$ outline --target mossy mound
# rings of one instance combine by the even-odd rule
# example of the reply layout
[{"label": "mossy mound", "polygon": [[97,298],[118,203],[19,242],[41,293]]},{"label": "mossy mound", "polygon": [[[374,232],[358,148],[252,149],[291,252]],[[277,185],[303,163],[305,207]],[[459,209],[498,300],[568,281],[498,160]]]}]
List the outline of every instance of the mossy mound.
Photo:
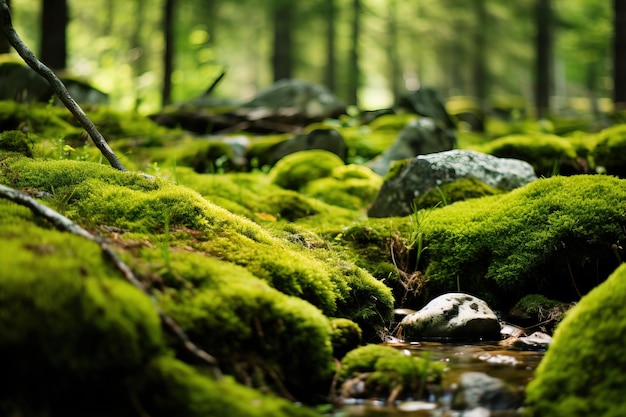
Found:
[{"label": "mossy mound", "polygon": [[[342,384],[342,396],[349,396],[373,398],[407,398],[422,399],[428,396],[427,384],[437,383],[441,381],[444,369],[443,363],[434,363],[427,359],[407,355],[403,352],[392,347],[381,345],[365,345],[349,352],[342,358],[338,379]],[[354,386],[353,379],[365,385],[358,388]]]},{"label": "mossy mound", "polygon": [[310,182],[301,190],[303,194],[316,198],[329,204],[355,210],[366,208],[375,198],[382,185],[382,178],[367,167],[352,164],[350,165],[340,166],[332,170],[331,175],[326,178],[317,179]]},{"label": "mossy mound", "polygon": [[622,265],[602,284],[588,294],[571,310],[567,314],[556,330],[554,340],[536,371],[534,380],[527,386],[527,416],[581,417],[586,416],[621,416],[626,414],[626,404],[623,388],[626,384],[626,358],[623,353],[623,343],[626,330],[626,321],[619,313],[623,308],[626,291],[626,266]]},{"label": "mossy mound", "polygon": [[562,301],[576,300],[608,276],[617,265],[616,254],[619,242],[625,239],[623,227],[626,222],[623,202],[626,198],[626,183],[616,177],[582,175],[578,176],[541,179],[506,194],[461,202],[432,211],[423,227],[426,249],[421,256],[427,266],[425,271],[427,298],[446,292],[458,290],[476,294],[495,307],[510,307],[518,300],[520,295],[537,293]]},{"label": "mossy mound", "polygon": [[29,415],[27,411],[77,409],[84,407],[107,409],[124,403],[132,380],[143,372],[147,362],[165,351],[159,318],[152,302],[138,289],[118,278],[118,273],[105,262],[97,245],[82,238],[37,226],[29,211],[12,203],[0,201],[0,238],[2,242],[0,280],[0,354],[3,372],[0,384],[0,408],[13,406]]},{"label": "mossy mound", "polygon": [[569,175],[576,173],[581,173],[582,168],[577,161],[577,154],[576,149],[568,139],[554,135],[534,133],[534,134],[505,136],[482,145],[479,151],[503,158],[511,158],[523,160],[531,164],[538,176],[551,176],[556,174]]},{"label": "mossy mound", "polygon": [[312,417],[320,415],[309,409],[296,406],[285,400],[260,394],[260,392],[238,384],[227,378],[217,382],[205,376],[193,368],[172,358],[161,357],[151,363],[146,371],[145,376],[138,385],[137,396],[139,402],[147,414],[154,417],[238,417],[242,416],[259,417],[269,416],[284,417]]},{"label": "mossy mound", "polygon": [[334,169],[345,164],[340,157],[333,153],[322,150],[310,150],[297,152],[287,155],[277,162],[270,172],[271,179],[273,183],[286,189],[299,190],[309,182],[314,180],[331,176]]},{"label": "mossy mound", "polygon": [[443,184],[438,188],[430,190],[424,194],[419,196],[415,201],[415,206],[418,210],[426,208],[432,208],[437,206],[450,204],[459,201],[486,196],[499,194],[504,192],[488,185],[473,177],[463,178]]},{"label": "mossy mound", "polygon": [[34,144],[34,140],[27,135],[20,131],[11,130],[0,133],[0,150],[7,152],[14,152],[29,157],[33,156],[32,148]]},{"label": "mossy mound", "polygon": [[608,173],[612,175],[616,175],[622,178],[626,178],[626,124],[622,124],[611,127],[601,131],[598,135],[597,141],[593,149],[592,154],[596,167],[602,167]]},{"label": "mossy mound", "polygon": [[335,358],[341,359],[348,352],[360,346],[362,342],[362,331],[357,324],[350,320],[341,318],[331,320],[331,329],[332,327],[331,337],[333,348],[333,354]]}]

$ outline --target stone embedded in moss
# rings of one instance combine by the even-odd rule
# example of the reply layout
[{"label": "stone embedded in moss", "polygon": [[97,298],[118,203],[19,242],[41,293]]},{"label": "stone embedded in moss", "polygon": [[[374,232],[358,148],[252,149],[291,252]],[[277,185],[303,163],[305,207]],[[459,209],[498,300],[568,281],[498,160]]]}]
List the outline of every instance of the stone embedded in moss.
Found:
[{"label": "stone embedded in moss", "polygon": [[618,313],[623,310],[626,293],[626,266],[622,264],[607,280],[581,299],[575,307],[569,311],[556,330],[553,342],[536,371],[534,380],[527,386],[527,416],[585,417],[590,415],[601,416],[620,416],[626,414],[626,405],[623,388],[626,384],[626,358],[623,353],[626,320]]},{"label": "stone embedded in moss", "polygon": [[298,190],[309,182],[313,180],[330,176],[335,168],[345,165],[342,159],[333,153],[322,150],[312,150],[297,152],[286,156],[277,162],[270,172],[270,175],[273,183],[287,189]]}]

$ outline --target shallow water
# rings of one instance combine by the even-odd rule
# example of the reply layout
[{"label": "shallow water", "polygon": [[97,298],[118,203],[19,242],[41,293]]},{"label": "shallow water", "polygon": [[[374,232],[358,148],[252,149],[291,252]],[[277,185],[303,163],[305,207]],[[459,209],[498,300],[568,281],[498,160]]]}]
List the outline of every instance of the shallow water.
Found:
[{"label": "shallow water", "polygon": [[454,413],[448,414],[450,394],[454,385],[458,382],[460,375],[466,372],[482,372],[490,376],[501,379],[520,390],[524,389],[533,376],[534,371],[544,355],[544,351],[524,351],[491,343],[467,344],[459,344],[424,342],[412,344],[400,344],[392,345],[398,349],[407,350],[412,354],[446,363],[447,367],[443,380],[444,394],[438,398],[432,398],[427,402],[407,402],[388,405],[376,400],[366,400],[344,405],[338,411],[339,415],[349,417],[393,417],[459,415]]}]

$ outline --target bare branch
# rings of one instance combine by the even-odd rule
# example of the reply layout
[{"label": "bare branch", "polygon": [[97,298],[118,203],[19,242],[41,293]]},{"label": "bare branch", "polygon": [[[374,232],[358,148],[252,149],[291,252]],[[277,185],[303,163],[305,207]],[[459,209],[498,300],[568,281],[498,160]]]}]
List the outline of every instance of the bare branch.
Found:
[{"label": "bare branch", "polygon": [[194,344],[176,322],[164,312],[155,299],[149,292],[142,282],[138,280],[132,271],[102,238],[95,236],[63,215],[37,201],[33,198],[19,191],[0,184],[0,198],[6,199],[28,208],[36,215],[43,217],[55,226],[58,230],[73,233],[98,244],[105,255],[123,275],[125,279],[139,289],[150,298],[164,326],[180,340],[186,350],[196,357],[211,365],[214,374],[217,378],[221,377],[217,359]]},{"label": "bare branch", "polygon": [[36,72],[49,82],[54,91],[61,101],[76,118],[80,124],[88,133],[96,146],[109,162],[112,167],[122,171],[127,171],[108,144],[105,139],[81,108],[71,96],[62,81],[55,75],[53,71],[36,58],[33,52],[24,43],[16,32],[13,26],[9,7],[5,0],[0,0],[0,23],[3,32],[10,45],[14,48],[26,63]]}]

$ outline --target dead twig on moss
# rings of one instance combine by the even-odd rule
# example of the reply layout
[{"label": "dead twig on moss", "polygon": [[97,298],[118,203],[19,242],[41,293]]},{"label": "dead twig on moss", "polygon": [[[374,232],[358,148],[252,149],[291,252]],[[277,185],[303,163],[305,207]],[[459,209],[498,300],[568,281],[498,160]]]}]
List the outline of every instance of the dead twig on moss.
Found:
[{"label": "dead twig on moss", "polygon": [[221,378],[222,374],[219,368],[217,359],[193,343],[176,322],[164,312],[160,306],[141,281],[139,281],[132,271],[111,248],[102,237],[95,236],[63,215],[37,201],[33,198],[19,191],[0,184],[0,197],[29,208],[36,215],[42,217],[51,223],[56,229],[80,236],[98,244],[105,255],[121,273],[126,280],[139,289],[150,298],[163,324],[173,335],[179,339],[187,351],[204,362],[210,365],[216,378]]},{"label": "dead twig on moss", "polygon": [[15,30],[13,26],[9,7],[5,0],[0,0],[0,23],[3,33],[11,46],[16,50],[29,67],[47,80],[60,100],[73,115],[90,136],[95,145],[109,162],[112,167],[122,171],[127,171],[108,144],[103,136],[98,130],[82,109],[71,96],[62,81],[55,75],[53,71],[41,62],[21,39]]}]

